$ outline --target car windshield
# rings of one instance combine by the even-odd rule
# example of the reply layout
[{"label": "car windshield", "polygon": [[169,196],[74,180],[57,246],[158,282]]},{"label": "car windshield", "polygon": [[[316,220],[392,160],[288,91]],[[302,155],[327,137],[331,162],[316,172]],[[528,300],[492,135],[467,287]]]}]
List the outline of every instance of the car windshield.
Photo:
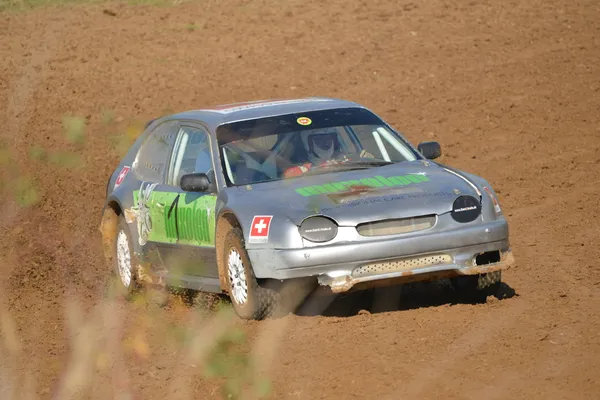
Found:
[{"label": "car windshield", "polygon": [[417,154],[406,142],[375,114],[363,108],[344,108],[317,111],[256,119],[225,124],[218,127],[217,136],[223,167],[229,187],[283,179],[290,179],[305,175],[319,174],[352,169],[373,168],[384,165],[418,159]]}]

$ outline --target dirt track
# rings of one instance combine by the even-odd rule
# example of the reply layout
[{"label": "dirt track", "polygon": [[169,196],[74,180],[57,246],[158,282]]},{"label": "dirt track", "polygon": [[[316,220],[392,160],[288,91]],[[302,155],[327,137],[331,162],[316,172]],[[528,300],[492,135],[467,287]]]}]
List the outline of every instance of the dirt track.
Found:
[{"label": "dirt track", "polygon": [[[241,351],[258,355],[264,373],[272,379],[273,398],[569,398],[597,398],[600,388],[600,230],[598,226],[600,186],[600,4],[596,1],[464,1],[458,2],[330,1],[327,7],[316,1],[230,1],[225,5],[210,0],[172,7],[106,5],[45,9],[22,13],[0,13],[0,117],[2,121],[2,191],[0,299],[3,303],[0,363],[0,398],[9,398],[9,392],[46,398],[63,392],[73,364],[89,384],[81,393],[90,398],[109,398],[128,391],[136,398],[218,398],[220,381],[203,378],[202,370],[181,358],[187,351],[177,339],[178,326],[193,327],[195,310],[172,299],[166,308],[155,304],[104,304],[107,272],[103,262],[98,225],[107,176],[119,158],[110,136],[123,131],[130,120],[145,121],[164,112],[251,99],[316,95],[339,97],[364,103],[407,134],[411,141],[440,140],[444,153],[441,161],[484,176],[497,188],[503,208],[508,214],[517,266],[503,275],[506,298],[476,305],[455,303],[444,287],[431,285],[403,291],[400,299],[389,291],[341,299],[317,316],[313,309],[278,320],[256,323],[236,322],[249,336]],[[84,164],[72,169],[33,158],[31,147],[80,153]],[[85,144],[69,144],[60,123],[64,114],[87,116]],[[40,202],[25,209],[16,204],[12,191],[24,175],[35,182]],[[73,333],[69,315],[88,321],[104,309],[101,325]],[[102,122],[102,110],[114,110],[116,122]]]}]

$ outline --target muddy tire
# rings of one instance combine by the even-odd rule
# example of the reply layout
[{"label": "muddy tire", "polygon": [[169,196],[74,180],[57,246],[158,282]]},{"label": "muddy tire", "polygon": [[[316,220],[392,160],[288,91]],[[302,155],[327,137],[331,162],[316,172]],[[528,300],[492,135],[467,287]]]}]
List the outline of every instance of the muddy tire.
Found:
[{"label": "muddy tire", "polygon": [[114,246],[113,268],[112,272],[115,279],[118,293],[127,299],[131,297],[134,293],[140,289],[140,284],[136,278],[135,267],[137,264],[137,258],[134,253],[130,229],[122,214],[118,223]]},{"label": "muddy tire", "polygon": [[225,237],[223,258],[224,266],[223,270],[226,276],[227,290],[235,311],[240,318],[258,320],[264,319],[274,315],[277,308],[280,296],[277,290],[259,285],[255,277],[251,263],[246,251],[244,244],[243,234],[239,228],[232,228]]},{"label": "muddy tire", "polygon": [[501,270],[489,273],[476,275],[462,276],[455,277],[450,279],[451,284],[458,294],[467,300],[477,302],[485,302],[488,296],[492,296],[497,294],[501,285]]}]

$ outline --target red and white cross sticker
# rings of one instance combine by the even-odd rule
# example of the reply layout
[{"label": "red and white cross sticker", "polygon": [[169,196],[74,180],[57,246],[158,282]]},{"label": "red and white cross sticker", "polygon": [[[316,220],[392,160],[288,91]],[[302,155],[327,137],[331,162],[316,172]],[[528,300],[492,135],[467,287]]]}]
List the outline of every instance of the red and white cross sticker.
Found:
[{"label": "red and white cross sticker", "polygon": [[114,189],[115,188],[117,188],[123,181],[128,173],[130,169],[130,167],[125,165],[119,174],[115,183]]},{"label": "red and white cross sticker", "polygon": [[249,243],[264,243],[268,241],[271,219],[272,221],[273,216],[254,216],[252,221],[249,238]]}]

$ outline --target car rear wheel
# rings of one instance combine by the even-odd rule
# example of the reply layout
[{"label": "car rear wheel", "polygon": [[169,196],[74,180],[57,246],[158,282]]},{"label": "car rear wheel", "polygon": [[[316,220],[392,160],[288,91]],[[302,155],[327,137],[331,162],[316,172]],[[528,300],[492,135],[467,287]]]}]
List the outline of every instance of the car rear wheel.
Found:
[{"label": "car rear wheel", "polygon": [[239,316],[244,319],[252,319],[259,320],[272,316],[278,304],[279,294],[276,290],[261,286],[257,281],[254,275],[252,266],[244,246],[243,236],[240,228],[234,228],[230,230],[225,239],[224,251],[223,258],[225,265],[224,271],[226,275],[227,287],[234,309]]},{"label": "car rear wheel", "polygon": [[117,279],[119,291],[127,297],[139,288],[139,283],[136,278],[135,273],[136,257],[133,250],[130,231],[126,222],[122,216],[120,216],[117,232],[115,239],[114,269],[113,272]]},{"label": "car rear wheel", "polygon": [[498,293],[501,285],[501,271],[492,272],[476,275],[469,275],[454,277],[449,280],[454,288],[461,296],[465,296],[469,300],[477,302],[482,302],[486,301],[487,297]]}]

